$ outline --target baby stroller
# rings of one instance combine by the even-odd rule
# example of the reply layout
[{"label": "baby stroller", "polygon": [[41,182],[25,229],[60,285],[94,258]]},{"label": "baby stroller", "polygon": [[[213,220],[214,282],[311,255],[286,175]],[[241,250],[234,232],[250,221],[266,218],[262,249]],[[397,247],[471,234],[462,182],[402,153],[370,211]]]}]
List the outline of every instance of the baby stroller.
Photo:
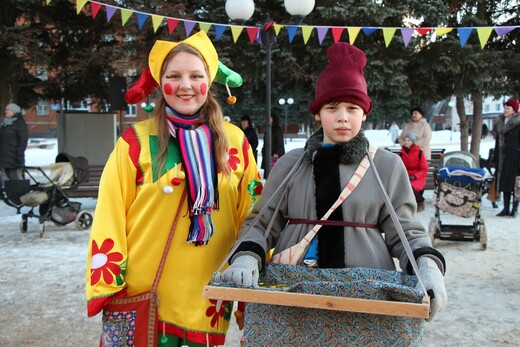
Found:
[{"label": "baby stroller", "polygon": [[[466,151],[447,152],[441,159],[438,170],[434,174],[434,183],[435,187],[432,201],[435,207],[435,216],[430,219],[428,231],[433,243],[436,238],[443,240],[468,241],[479,241],[482,250],[487,249],[487,236],[485,223],[480,214],[480,201],[486,187],[491,176],[486,170],[479,167],[479,163],[471,153]],[[455,216],[474,219],[472,225],[444,224],[441,220],[441,211]]]},{"label": "baby stroller", "polygon": [[[69,195],[77,189],[78,185],[88,179],[88,160],[83,157],[74,157],[66,153],[59,153],[54,164],[38,167],[24,167],[23,172],[24,179],[5,181],[1,196],[5,203],[16,208],[19,214],[23,207],[30,207],[29,212],[23,213],[19,231],[26,233],[28,229],[28,219],[34,217],[39,218],[39,229],[40,237],[43,237],[45,229],[45,222],[50,221],[61,227],[74,221],[78,230],[86,230],[92,225],[93,217],[91,213],[81,210],[81,203],[69,200]],[[33,211],[38,206],[38,212]]]}]

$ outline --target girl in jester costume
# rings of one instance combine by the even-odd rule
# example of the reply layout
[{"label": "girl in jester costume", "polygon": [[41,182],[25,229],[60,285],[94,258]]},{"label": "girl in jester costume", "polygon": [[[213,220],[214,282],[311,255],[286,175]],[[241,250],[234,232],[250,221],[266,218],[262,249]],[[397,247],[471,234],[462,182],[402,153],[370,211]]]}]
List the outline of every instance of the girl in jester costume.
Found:
[{"label": "girl in jester costume", "polygon": [[[240,224],[250,212],[262,189],[262,183],[250,146],[241,129],[223,120],[222,111],[211,89],[213,80],[233,86],[241,85],[241,77],[218,62],[217,52],[205,33],[201,31],[180,42],[157,41],[150,52],[148,68],[136,84],[125,96],[134,103],[143,99],[159,84],[161,92],[153,117],[129,127],[119,139],[105,166],[100,185],[100,191],[89,243],[86,282],[86,294],[89,317],[98,314],[114,297],[129,297],[150,289],[178,206],[183,204],[158,288],[159,304],[159,346],[177,346],[224,345],[232,310],[232,302],[221,303],[203,298],[203,289],[236,240]],[[181,196],[186,188],[188,198],[181,201]]]}]

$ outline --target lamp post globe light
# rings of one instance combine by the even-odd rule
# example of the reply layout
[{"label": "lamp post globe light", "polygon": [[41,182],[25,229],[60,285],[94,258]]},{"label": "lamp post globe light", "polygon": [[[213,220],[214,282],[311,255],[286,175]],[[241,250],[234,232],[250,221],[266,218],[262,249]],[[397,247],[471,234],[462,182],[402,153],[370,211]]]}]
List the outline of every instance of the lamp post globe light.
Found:
[{"label": "lamp post globe light", "polygon": [[284,98],[280,98],[278,102],[279,102],[280,105],[284,106],[285,123],[284,132],[284,138],[286,137],[287,131],[287,121],[288,111],[288,107],[294,103],[294,99],[291,97],[289,97],[286,101]]},{"label": "lamp post globe light", "polygon": [[[263,159],[264,167],[264,178],[268,177],[270,170],[271,136],[271,126],[270,122],[271,110],[271,47],[275,40],[274,23],[267,19],[260,31],[262,42],[266,49],[266,112],[265,116],[264,145],[263,155],[269,156]],[[254,4],[253,0],[226,0],[225,10],[228,16],[232,21],[245,22],[250,19],[254,11]],[[315,0],[285,0],[284,5],[288,13],[295,18],[301,23],[303,17],[309,14],[315,6]]]},{"label": "lamp post globe light", "polygon": [[253,0],[227,0],[225,5],[225,9],[226,13],[231,20],[236,21],[246,21],[251,18],[254,12],[255,5]]}]

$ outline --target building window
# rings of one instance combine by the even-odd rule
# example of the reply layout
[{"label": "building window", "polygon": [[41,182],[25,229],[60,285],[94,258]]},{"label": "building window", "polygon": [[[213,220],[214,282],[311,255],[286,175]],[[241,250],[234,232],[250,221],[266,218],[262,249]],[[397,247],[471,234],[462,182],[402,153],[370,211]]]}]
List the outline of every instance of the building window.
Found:
[{"label": "building window", "polygon": [[37,105],[36,106],[36,115],[39,116],[48,116],[49,114],[49,103],[46,101],[39,101]]},{"label": "building window", "polygon": [[128,104],[126,109],[125,116],[127,118],[133,118],[137,117],[137,105],[133,104]]}]

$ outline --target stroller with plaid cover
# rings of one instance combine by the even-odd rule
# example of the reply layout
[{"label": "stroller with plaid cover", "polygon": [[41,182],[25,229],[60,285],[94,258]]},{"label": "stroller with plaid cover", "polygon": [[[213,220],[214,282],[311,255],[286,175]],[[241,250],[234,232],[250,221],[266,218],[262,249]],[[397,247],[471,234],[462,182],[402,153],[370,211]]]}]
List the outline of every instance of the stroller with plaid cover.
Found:
[{"label": "stroller with plaid cover", "polygon": [[[467,241],[479,241],[482,250],[487,249],[487,235],[485,222],[480,213],[481,199],[492,176],[484,169],[480,169],[478,160],[468,151],[454,151],[446,153],[441,159],[440,167],[434,174],[434,181],[435,187],[432,201],[435,208],[435,215],[430,220],[428,231],[433,244],[436,238],[442,240]],[[451,224],[443,223],[441,217],[447,214],[458,216],[450,220],[460,218],[473,218],[472,224]]]}]

